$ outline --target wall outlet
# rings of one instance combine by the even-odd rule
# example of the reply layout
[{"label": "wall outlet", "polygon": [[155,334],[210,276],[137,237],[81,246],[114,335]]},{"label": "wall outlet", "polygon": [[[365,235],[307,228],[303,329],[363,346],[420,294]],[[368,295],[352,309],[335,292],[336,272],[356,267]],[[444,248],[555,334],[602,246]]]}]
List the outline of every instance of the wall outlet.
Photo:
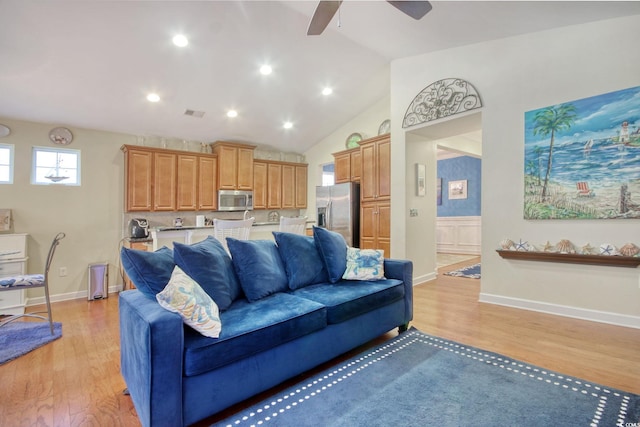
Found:
[{"label": "wall outlet", "polygon": [[418,215],[418,210],[416,209],[410,209],[410,217],[417,217]]},{"label": "wall outlet", "polygon": [[64,277],[68,275],[67,267],[60,267],[59,270],[59,275],[60,277]]}]

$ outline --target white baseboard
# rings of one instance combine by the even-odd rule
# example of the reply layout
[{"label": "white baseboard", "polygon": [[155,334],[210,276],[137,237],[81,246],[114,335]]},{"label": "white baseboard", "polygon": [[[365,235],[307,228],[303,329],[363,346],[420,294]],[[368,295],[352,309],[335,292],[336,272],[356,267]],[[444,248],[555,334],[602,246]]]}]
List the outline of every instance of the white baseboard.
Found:
[{"label": "white baseboard", "polygon": [[[73,292],[62,294],[50,295],[51,302],[58,302],[77,299],[87,299],[88,295],[88,291],[83,291]],[[26,306],[31,306],[38,305],[46,303],[45,296],[40,296],[42,297],[27,298]],[[122,285],[109,286],[109,294],[117,293],[122,290]]]},{"label": "white baseboard", "polygon": [[561,316],[603,323],[632,328],[640,329],[640,317],[600,311],[560,305],[529,300],[501,296],[483,293],[480,293],[479,301],[481,302],[528,310]]},{"label": "white baseboard", "polygon": [[413,286],[419,285],[419,284],[434,280],[438,277],[436,272],[432,272],[424,275],[418,276],[413,278]]}]

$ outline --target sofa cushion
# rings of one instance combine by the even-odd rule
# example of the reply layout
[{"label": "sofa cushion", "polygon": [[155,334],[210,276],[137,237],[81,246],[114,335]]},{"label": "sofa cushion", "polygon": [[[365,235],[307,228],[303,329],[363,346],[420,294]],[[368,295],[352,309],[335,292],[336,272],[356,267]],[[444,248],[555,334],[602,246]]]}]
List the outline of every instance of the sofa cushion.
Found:
[{"label": "sofa cushion", "polygon": [[322,259],[316,247],[314,237],[282,232],[273,232],[274,237],[277,244],[278,251],[285,268],[289,288],[293,290],[312,284],[326,282],[328,278]]},{"label": "sofa cushion", "polygon": [[221,322],[219,316],[219,310],[216,304],[212,299],[202,288],[199,284],[177,266],[176,266],[167,285],[161,292],[156,295],[156,299],[162,307],[172,312],[178,313],[182,318],[184,323],[188,325],[204,336],[215,338],[219,336],[221,329]]},{"label": "sofa cushion", "polygon": [[203,289],[216,303],[220,310],[224,311],[230,306],[232,301],[240,295],[240,288],[230,256],[220,242],[209,235],[205,240],[191,245],[174,242],[174,261],[182,270],[199,284]]},{"label": "sofa cushion", "polygon": [[243,291],[247,299],[252,302],[256,301],[274,293],[288,290],[286,273],[275,242],[270,240],[240,240],[228,237],[227,242],[232,258],[233,265],[238,277]]},{"label": "sofa cushion", "polygon": [[333,284],[320,284],[308,286],[292,292],[293,295],[318,302],[327,308],[327,320],[329,324],[336,324],[347,320],[380,307],[385,306],[403,298],[405,293],[404,285],[402,281],[395,279],[387,279],[375,281],[343,281]]},{"label": "sofa cushion", "polygon": [[342,277],[344,280],[377,280],[384,279],[384,251],[379,249],[361,249],[349,247],[347,251],[347,261],[346,269]]},{"label": "sofa cushion", "polygon": [[334,283],[340,281],[346,269],[347,247],[346,241],[341,234],[322,228],[313,226],[314,240],[320,254],[329,277],[329,282]]},{"label": "sofa cushion", "polygon": [[175,266],[173,254],[172,250],[164,246],[154,252],[145,251],[126,248],[121,248],[121,259],[124,270],[137,289],[147,296],[154,299],[156,294],[162,291],[169,281]]},{"label": "sofa cushion", "polygon": [[326,324],[326,310],[321,304],[285,293],[277,293],[252,303],[244,299],[235,300],[226,312],[221,313],[221,319],[224,326],[222,332],[217,340],[210,339],[188,329],[185,330],[185,352],[184,375],[189,376],[197,375],[244,358],[324,328]]}]

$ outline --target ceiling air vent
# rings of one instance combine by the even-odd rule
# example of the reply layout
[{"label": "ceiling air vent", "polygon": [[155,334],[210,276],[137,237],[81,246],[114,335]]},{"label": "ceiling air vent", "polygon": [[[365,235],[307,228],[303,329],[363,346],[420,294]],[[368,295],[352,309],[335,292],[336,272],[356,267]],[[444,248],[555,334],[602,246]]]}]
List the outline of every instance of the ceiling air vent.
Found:
[{"label": "ceiling air vent", "polygon": [[200,118],[201,118],[204,116],[205,112],[204,111],[200,111],[188,109],[186,109],[184,115],[189,116]]}]

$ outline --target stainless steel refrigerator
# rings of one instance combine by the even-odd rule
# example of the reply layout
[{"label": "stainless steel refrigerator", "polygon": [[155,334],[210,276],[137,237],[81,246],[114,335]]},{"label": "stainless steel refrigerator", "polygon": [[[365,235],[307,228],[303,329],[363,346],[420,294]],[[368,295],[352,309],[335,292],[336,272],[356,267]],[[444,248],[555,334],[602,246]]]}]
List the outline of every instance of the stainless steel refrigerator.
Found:
[{"label": "stainless steel refrigerator", "polygon": [[339,233],[343,235],[349,246],[354,247],[359,247],[360,240],[359,233],[360,223],[359,219],[360,211],[360,201],[359,184],[355,183],[343,183],[330,186],[320,186],[316,187],[316,225]]}]

